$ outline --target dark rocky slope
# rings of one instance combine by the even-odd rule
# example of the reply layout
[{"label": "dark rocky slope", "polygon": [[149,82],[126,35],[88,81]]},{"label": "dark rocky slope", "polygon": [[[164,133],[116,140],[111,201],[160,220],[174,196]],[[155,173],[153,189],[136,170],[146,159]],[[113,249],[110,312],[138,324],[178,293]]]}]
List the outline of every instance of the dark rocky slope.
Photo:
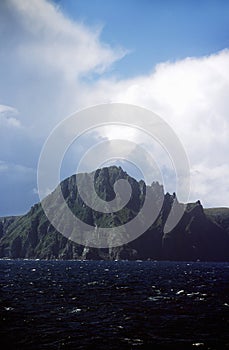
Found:
[{"label": "dark rocky slope", "polygon": [[[26,215],[18,217],[0,218],[0,257],[17,258],[63,259],[119,259],[188,260],[215,261],[229,261],[229,209],[204,209],[199,201],[187,205],[184,215],[176,227],[168,233],[164,233],[163,228],[173,203],[177,200],[175,194],[171,195],[167,193],[164,197],[163,206],[154,224],[142,235],[128,244],[107,249],[100,249],[85,247],[69,240],[54,229],[45,215],[40,203],[34,205]],[[78,175],[74,175],[68,178],[61,183],[62,192],[71,210],[82,220],[91,225],[105,227],[120,225],[127,222],[136,216],[144,201],[146,186],[142,180],[138,182],[120,168],[113,166],[108,168],[104,168],[87,175],[93,177],[96,191],[103,200],[110,200],[114,198],[113,184],[119,179],[127,179],[132,187],[132,195],[127,205],[121,210],[112,215],[99,213],[86,206],[80,197],[77,189]],[[151,188],[155,197],[155,203],[163,191],[163,187],[157,183],[152,183]]]}]

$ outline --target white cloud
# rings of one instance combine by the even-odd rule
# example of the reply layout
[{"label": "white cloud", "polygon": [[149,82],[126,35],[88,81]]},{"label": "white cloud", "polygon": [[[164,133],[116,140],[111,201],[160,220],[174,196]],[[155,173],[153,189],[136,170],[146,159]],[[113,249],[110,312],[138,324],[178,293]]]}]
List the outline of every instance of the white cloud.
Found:
[{"label": "white cloud", "polygon": [[8,106],[4,105],[0,105],[0,126],[2,127],[6,127],[21,128],[22,126],[20,120],[14,117],[18,114],[17,108],[16,110],[15,108]]},{"label": "white cloud", "polygon": [[0,113],[12,113],[16,115],[17,113],[18,115],[18,113],[17,109],[14,108],[10,106],[5,105],[1,105],[0,103]]},{"label": "white cloud", "polygon": [[[85,105],[107,102],[120,102],[136,104],[150,109],[160,115],[171,125],[185,147],[191,166],[191,179],[192,183],[191,200],[200,198],[205,205],[228,205],[229,191],[227,184],[229,158],[228,154],[229,144],[229,120],[228,116],[229,106],[229,49],[206,57],[194,58],[188,58],[184,60],[159,64],[151,74],[127,80],[101,80],[95,85],[82,92],[81,103]],[[197,168],[200,176],[193,176]],[[203,191],[204,183],[208,191]],[[213,192],[217,192],[217,197],[213,196]]]},{"label": "white cloud", "polygon": [[25,0],[21,1],[13,0],[0,1],[0,74],[1,78],[0,85],[0,102],[14,106],[20,111],[21,122],[29,128],[34,137],[46,137],[57,122],[76,110],[79,106],[79,98],[80,92],[84,87],[83,78],[96,75],[96,78],[106,70],[111,68],[113,63],[120,59],[126,54],[126,50],[119,47],[115,48],[101,41],[100,36],[101,28],[91,28],[81,23],[70,20],[53,3],[43,0]]},{"label": "white cloud", "polygon": [[212,167],[206,166],[203,164],[196,165],[194,170],[192,171],[193,187],[193,196],[204,199],[204,203],[206,207],[217,206],[228,206],[228,201],[229,185],[228,181],[229,167],[229,163],[226,164],[216,165]]},{"label": "white cloud", "polygon": [[[13,29],[11,30],[17,35],[13,42],[13,51],[23,63],[32,67],[44,67],[46,71],[62,74],[68,79],[72,80],[80,75],[91,72],[103,73],[113,63],[124,56],[126,52],[121,47],[114,50],[108,45],[101,43],[100,38],[101,28],[95,28],[91,29],[87,27],[82,23],[73,22],[62,14],[58,7],[44,0],[25,0],[21,1],[15,0],[8,0],[7,3],[1,3],[5,12],[9,11],[9,15],[14,19],[14,23],[10,23]],[[4,21],[8,30],[9,23]],[[6,47],[12,48],[7,42]],[[15,31],[19,30],[20,36]]]},{"label": "white cloud", "polygon": [[[225,50],[207,57],[189,58],[179,61],[158,64],[153,71],[148,74],[119,81],[116,77],[106,79],[101,76],[97,81],[93,80],[85,82],[81,78],[95,74],[101,74],[126,53],[123,49],[111,47],[101,42],[100,35],[101,28],[90,28],[82,23],[74,22],[69,19],[53,4],[44,0],[0,1],[0,43],[1,47],[0,64],[0,102],[15,106],[16,110],[0,104],[0,126],[14,129],[15,135],[11,132],[7,135],[1,132],[1,160],[11,156],[10,162],[21,163],[22,154],[24,159],[37,158],[33,145],[41,147],[45,137],[60,120],[79,109],[106,102],[123,102],[142,106],[150,109],[165,119],[173,128],[184,145],[191,165],[192,192],[191,199],[195,200],[200,199],[207,206],[220,205],[229,206],[228,169],[229,159],[228,155],[229,143],[228,139],[229,131],[229,51]],[[110,140],[120,132],[117,128],[105,133]],[[142,139],[132,133],[132,138],[142,143]],[[26,141],[22,142],[21,125],[25,126],[23,137]],[[3,157],[3,141],[8,148]],[[20,111],[20,121],[17,117],[16,109]],[[155,150],[155,154],[162,160],[161,154]],[[14,142],[16,131],[21,133]]]},{"label": "white cloud", "polygon": [[21,124],[19,120],[14,117],[10,117],[0,116],[0,125],[4,125],[9,127],[20,128],[21,126]]},{"label": "white cloud", "polygon": [[18,164],[10,163],[6,161],[0,160],[0,172],[8,172],[8,177],[13,178],[11,179],[15,178],[22,179],[20,180],[25,181],[26,179],[26,177],[30,177],[35,175],[36,173],[35,169],[28,167],[25,166],[21,164]]}]

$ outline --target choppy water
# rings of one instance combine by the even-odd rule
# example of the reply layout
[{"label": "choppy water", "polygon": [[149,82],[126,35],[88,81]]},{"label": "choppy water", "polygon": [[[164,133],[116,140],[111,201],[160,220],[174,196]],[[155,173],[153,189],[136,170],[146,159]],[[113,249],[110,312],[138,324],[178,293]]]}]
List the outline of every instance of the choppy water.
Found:
[{"label": "choppy water", "polygon": [[229,263],[132,262],[78,261],[21,261],[1,260],[0,265],[0,307],[1,323],[0,328],[2,349],[43,349],[188,349],[229,349]]}]

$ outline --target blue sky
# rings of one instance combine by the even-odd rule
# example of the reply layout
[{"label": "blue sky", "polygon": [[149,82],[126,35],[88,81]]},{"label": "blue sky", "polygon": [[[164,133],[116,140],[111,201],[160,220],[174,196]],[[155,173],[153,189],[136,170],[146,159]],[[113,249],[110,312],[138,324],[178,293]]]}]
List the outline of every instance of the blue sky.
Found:
[{"label": "blue sky", "polygon": [[74,20],[79,20],[92,27],[102,26],[103,30],[101,34],[101,40],[114,46],[121,46],[129,50],[131,53],[115,64],[114,71],[122,77],[128,77],[146,73],[152,70],[155,65],[160,62],[178,60],[190,56],[199,56],[208,55],[223,49],[228,46],[228,29],[229,7],[228,1],[210,1],[196,0],[188,1],[176,0],[172,1],[166,0],[162,1],[146,0],[141,1],[137,0],[120,0],[114,1],[94,0],[72,0],[64,1],[60,0],[56,2],[66,14]]},{"label": "blue sky", "polygon": [[[206,207],[217,206],[229,206],[229,185],[228,181],[229,169],[228,147],[229,121],[228,115],[229,105],[229,1],[199,1],[81,0],[52,1],[40,0],[9,0],[0,2],[0,209],[0,216],[25,213],[35,203],[39,200],[37,192],[37,164],[42,147],[49,134],[56,125],[69,115],[80,109],[107,102],[121,102],[135,104],[149,109],[160,115],[174,130],[183,144],[190,162],[191,180],[190,200],[201,200]],[[103,138],[112,139],[118,131],[106,129],[83,137],[80,144],[71,146],[63,164],[63,176],[71,175],[83,153],[95,142]],[[173,177],[159,150],[155,149],[155,155],[158,159],[166,180],[165,188],[172,192],[175,186]],[[145,143],[136,133],[132,137],[132,141]]]}]

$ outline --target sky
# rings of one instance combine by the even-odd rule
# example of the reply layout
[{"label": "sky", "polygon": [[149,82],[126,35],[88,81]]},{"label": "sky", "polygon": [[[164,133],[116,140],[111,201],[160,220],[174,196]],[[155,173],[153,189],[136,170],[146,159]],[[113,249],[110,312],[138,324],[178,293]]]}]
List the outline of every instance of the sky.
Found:
[{"label": "sky", "polygon": [[[0,5],[0,206],[0,216],[22,214],[28,211],[31,205],[39,201],[37,190],[37,165],[43,144],[54,127],[68,116],[80,110],[97,104],[114,102],[129,103],[149,109],[163,118],[173,129],[182,143],[189,160],[191,181],[190,201],[200,200],[205,207],[229,206],[229,138],[229,20],[229,2],[220,0],[214,1],[194,0],[190,1],[118,0],[60,0],[56,1],[34,0],[1,0]],[[72,146],[63,162],[62,177],[70,176],[76,168],[76,164],[89,147],[103,138],[110,140],[122,131],[102,129],[96,132],[84,135],[78,145]],[[165,189],[173,192],[174,178],[159,151],[155,150],[155,157],[160,157],[159,162],[166,180]],[[135,142],[139,141],[138,134],[131,137]],[[133,176],[136,170],[127,168]]]}]

